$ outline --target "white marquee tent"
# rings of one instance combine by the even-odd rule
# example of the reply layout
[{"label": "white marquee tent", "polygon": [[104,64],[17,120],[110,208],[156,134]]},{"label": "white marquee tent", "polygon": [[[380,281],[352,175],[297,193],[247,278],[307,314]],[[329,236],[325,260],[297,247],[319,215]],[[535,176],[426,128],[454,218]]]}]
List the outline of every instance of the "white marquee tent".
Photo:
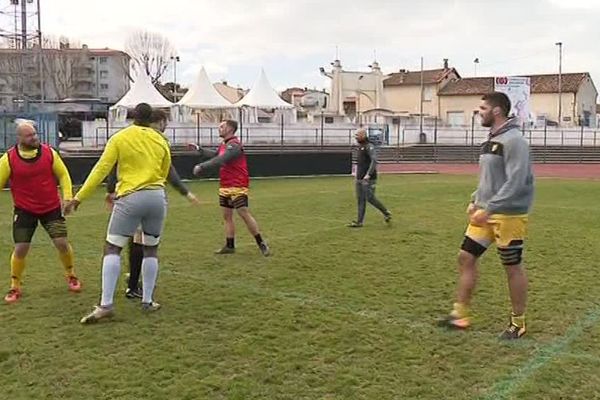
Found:
[{"label": "white marquee tent", "polygon": [[251,123],[258,123],[259,109],[264,110],[275,110],[283,119],[287,113],[288,119],[295,122],[296,117],[295,110],[293,105],[283,100],[272,87],[267,78],[264,69],[261,69],[260,75],[248,93],[234,105],[241,109],[251,111],[247,113],[241,112],[240,118],[246,122]]},{"label": "white marquee tent", "polygon": [[268,109],[276,108],[283,109],[289,109],[293,108],[293,105],[284,101],[272,87],[267,78],[263,69],[250,91],[234,105],[239,107],[244,106]]},{"label": "white marquee tent", "polygon": [[195,112],[199,122],[200,118],[200,114],[208,115],[210,119],[215,119],[220,120],[220,117],[214,117],[221,114],[219,110],[231,109],[236,107],[226,99],[218,92],[210,81],[205,69],[202,67],[198,74],[196,79],[191,87],[177,104],[173,106],[179,116],[184,121],[190,121]]},{"label": "white marquee tent", "polygon": [[150,77],[143,73],[140,73],[135,79],[128,92],[114,105],[110,109],[114,119],[119,120],[125,120],[127,115],[127,110],[133,108],[140,103],[146,103],[153,107],[160,108],[170,108],[173,104],[161,95],[159,91],[152,85]]},{"label": "white marquee tent", "polygon": [[181,106],[185,106],[194,109],[230,108],[235,107],[218,92],[210,81],[205,69],[202,67],[194,83],[187,92],[177,104]]}]

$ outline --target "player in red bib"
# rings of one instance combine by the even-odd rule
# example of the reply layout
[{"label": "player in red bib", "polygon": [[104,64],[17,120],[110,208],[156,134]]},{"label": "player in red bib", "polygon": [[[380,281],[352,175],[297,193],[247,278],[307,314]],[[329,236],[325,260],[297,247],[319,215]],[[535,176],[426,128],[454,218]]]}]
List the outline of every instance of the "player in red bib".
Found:
[{"label": "player in red bib", "polygon": [[81,291],[81,284],[74,272],[73,251],[67,238],[66,222],[62,214],[61,201],[57,187],[57,180],[61,187],[64,200],[70,200],[72,196],[72,183],[68,172],[60,156],[50,146],[40,143],[35,126],[29,122],[22,122],[17,127],[17,145],[9,149],[0,159],[0,187],[4,187],[9,180],[14,204],[13,235],[15,246],[11,258],[11,287],[5,298],[6,303],[15,303],[21,298],[22,292],[21,288],[23,272],[25,268],[25,258],[29,250],[32,238],[39,222],[47,232],[58,252],[64,268],[69,290],[75,292]]},{"label": "player in red bib", "polygon": [[224,247],[217,251],[216,254],[231,254],[235,252],[235,227],[233,217],[233,210],[235,209],[246,225],[249,231],[253,235],[260,250],[265,257],[270,255],[269,247],[260,234],[258,224],[250,212],[248,206],[249,175],[246,158],[241,142],[235,135],[238,126],[236,121],[226,120],[219,125],[219,136],[224,140],[215,153],[201,148],[197,145],[191,145],[197,150],[210,159],[194,167],[194,175],[200,175],[205,169],[220,168],[220,178],[219,201],[222,211],[225,224],[226,243]]}]

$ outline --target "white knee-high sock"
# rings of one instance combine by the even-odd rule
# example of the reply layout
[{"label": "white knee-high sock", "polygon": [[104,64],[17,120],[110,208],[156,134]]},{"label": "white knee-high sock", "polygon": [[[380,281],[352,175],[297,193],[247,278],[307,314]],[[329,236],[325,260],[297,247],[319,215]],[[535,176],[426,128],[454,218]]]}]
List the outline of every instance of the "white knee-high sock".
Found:
[{"label": "white knee-high sock", "polygon": [[104,255],[102,270],[102,296],[100,306],[112,306],[116,287],[120,273],[121,266],[120,265],[120,255],[112,254]]},{"label": "white knee-high sock", "polygon": [[155,257],[144,257],[142,264],[142,285],[143,296],[142,303],[151,303],[153,300],[153,294],[158,274],[158,259]]}]

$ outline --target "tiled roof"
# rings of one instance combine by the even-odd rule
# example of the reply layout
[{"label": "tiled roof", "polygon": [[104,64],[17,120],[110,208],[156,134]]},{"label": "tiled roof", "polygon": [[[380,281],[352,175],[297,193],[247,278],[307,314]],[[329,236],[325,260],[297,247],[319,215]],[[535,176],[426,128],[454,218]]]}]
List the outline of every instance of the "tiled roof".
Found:
[{"label": "tiled roof", "polygon": [[[399,72],[390,74],[383,82],[384,86],[420,85],[421,81],[421,71],[401,71]],[[428,70],[423,70],[423,84],[433,84],[441,82],[447,75],[453,72],[459,75],[454,68]]]},{"label": "tiled roof", "polygon": [[[482,95],[494,91],[494,77],[479,77],[477,78],[465,78],[448,82],[439,92],[439,95]],[[545,75],[524,75],[531,79],[531,93],[558,93],[559,74],[547,74]],[[581,84],[585,79],[591,79],[589,73],[566,73],[562,75],[562,92],[567,93],[577,93]]]}]

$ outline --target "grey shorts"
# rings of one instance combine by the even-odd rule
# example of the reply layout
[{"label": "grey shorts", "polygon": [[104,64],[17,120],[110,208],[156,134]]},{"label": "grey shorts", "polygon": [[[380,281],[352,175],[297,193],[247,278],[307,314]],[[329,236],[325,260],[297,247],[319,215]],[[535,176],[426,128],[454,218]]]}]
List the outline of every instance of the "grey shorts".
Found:
[{"label": "grey shorts", "polygon": [[107,231],[106,241],[113,245],[123,248],[134,235],[137,229],[141,227],[143,234],[143,243],[147,246],[158,246],[165,222],[167,201],[164,189],[154,189],[152,190],[141,190],[115,200]]}]

